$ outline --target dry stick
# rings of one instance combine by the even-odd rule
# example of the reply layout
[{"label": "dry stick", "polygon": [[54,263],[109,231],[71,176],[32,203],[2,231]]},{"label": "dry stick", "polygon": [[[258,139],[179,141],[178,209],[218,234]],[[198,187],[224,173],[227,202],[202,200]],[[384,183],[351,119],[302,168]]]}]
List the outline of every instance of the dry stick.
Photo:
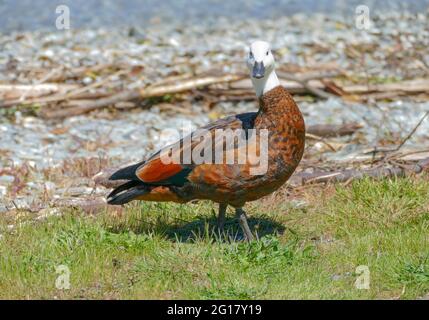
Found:
[{"label": "dry stick", "polygon": [[[67,91],[63,94],[58,94],[45,98],[39,99],[35,99],[24,101],[19,100],[20,104],[46,103],[53,102],[57,102],[67,100],[73,97],[75,98],[80,97],[80,99],[87,98],[95,94],[87,92],[91,90],[99,87],[108,82],[111,78],[115,76],[119,76],[127,73],[127,70],[119,70],[119,71],[99,81],[84,87],[74,88],[69,91]],[[9,104],[13,103],[18,101],[10,101]],[[72,106],[75,103],[71,103]]]},{"label": "dry stick", "polygon": [[240,75],[230,74],[232,75],[218,76],[220,77],[212,76],[208,76],[184,81],[180,83],[162,86],[154,85],[141,90],[133,90],[122,92],[106,98],[93,101],[75,108],[71,108],[49,112],[46,112],[44,116],[47,118],[62,118],[87,113],[97,109],[103,108],[116,103],[124,101],[128,101],[153,97],[162,96],[168,94],[173,94],[187,91],[196,88],[211,85],[211,84],[224,83],[241,80],[246,76]]},{"label": "dry stick", "polygon": [[316,135],[314,135],[310,133],[306,133],[305,137],[307,138],[305,139],[312,139],[320,142],[328,146],[331,151],[335,152],[336,150],[332,145],[325,141],[325,139]]},{"label": "dry stick", "polygon": [[[24,92],[19,99],[0,101],[0,107],[10,107],[17,105],[45,104],[63,101],[72,96],[75,97],[91,98],[92,94],[97,99],[100,95],[105,96],[107,95],[103,93],[87,93],[88,90],[99,87],[105,83],[113,76],[117,76],[129,72],[129,71],[122,69],[100,81],[87,86],[82,87],[72,84],[58,84],[56,83],[42,84],[47,81],[50,80],[58,81],[63,79],[55,79],[54,76],[59,70],[66,69],[62,66],[51,71],[44,77],[36,83],[32,85],[14,85],[8,86],[4,85],[0,85],[0,93],[7,94],[9,86],[9,91],[16,87]],[[91,67],[81,67],[70,71],[77,77],[89,71],[97,71],[114,66],[114,64],[101,64]],[[29,92],[35,91],[39,88],[43,89],[46,87],[50,87],[57,88],[52,92],[48,92],[45,94],[40,94],[25,101],[22,96],[27,97]],[[64,87],[65,91],[63,94],[60,89]],[[50,96],[42,98],[40,96],[45,96],[51,94]],[[72,90],[77,90],[73,92],[69,92]]]},{"label": "dry stick", "polygon": [[210,85],[222,83],[226,83],[240,80],[245,78],[247,76],[240,74],[228,74],[230,75],[218,76],[209,76],[191,79],[179,83],[168,85],[160,86],[156,85],[156,84],[140,91],[141,98],[146,98],[156,96],[162,96],[166,94],[177,93],[187,91],[195,88],[204,87]]},{"label": "dry stick", "polygon": [[[43,78],[37,81],[32,85],[33,87],[44,83],[53,77],[58,71],[62,70],[62,67],[51,70]],[[19,99],[19,101],[24,101],[28,95],[28,94],[30,91],[30,90],[24,92]]]},{"label": "dry stick", "polygon": [[[347,95],[361,95],[373,93],[377,93],[400,92],[407,95],[417,94],[429,92],[429,79],[423,79],[406,80],[396,83],[392,83],[373,85],[368,85],[370,86],[360,84],[354,85],[344,85],[340,87]],[[304,87],[302,83],[298,83],[296,80],[303,80],[301,79],[292,79],[290,75],[286,75],[285,78],[279,73],[280,82],[284,85],[286,89],[292,93],[302,94],[309,91]],[[320,80],[314,79],[304,80],[307,81],[314,81],[310,85],[310,87],[320,90],[325,94],[330,94],[322,90],[327,87]],[[246,79],[243,83],[238,82],[239,86],[233,86],[231,93],[234,90],[251,90],[251,81]],[[218,91],[222,91],[226,94],[228,90],[217,89]],[[292,80],[285,79],[287,77]]]},{"label": "dry stick", "polygon": [[64,118],[70,116],[78,115],[82,114],[114,104],[119,102],[135,100],[140,97],[140,93],[137,91],[125,91],[114,95],[93,101],[88,99],[87,102],[78,106],[75,105],[76,101],[72,102],[72,106],[69,105],[69,108],[64,109],[60,110],[48,111],[42,112],[41,115],[46,118]]},{"label": "dry stick", "polygon": [[[400,150],[404,145],[414,134],[429,114],[429,111],[427,111],[412,130],[401,142],[397,147],[393,148],[376,148],[372,149],[365,153],[374,153],[372,154],[378,153],[382,153],[380,152],[387,153],[396,152]],[[386,158],[384,157],[381,159],[383,160]]]},{"label": "dry stick", "polygon": [[[349,94],[364,94],[370,92],[384,92],[402,90],[400,91],[409,94],[415,94],[429,91],[429,79],[418,79],[392,84],[383,84],[371,87],[359,85],[343,86],[342,89]],[[9,107],[17,105],[46,104],[64,101],[64,94],[55,94],[50,96],[42,98],[33,98],[25,101],[13,100],[0,101],[0,108],[5,107]],[[314,85],[314,84],[309,85],[308,83],[311,79],[305,81],[306,86],[301,82],[296,85],[291,85],[291,87],[285,87],[292,93],[302,93],[309,90],[311,88],[321,92],[325,96],[328,94]],[[114,102],[126,101],[128,100],[118,100],[122,94],[122,99],[137,98],[139,97],[131,92],[127,92],[125,93],[119,93],[117,97],[112,96]],[[215,89],[221,91],[225,95],[230,95],[234,94],[234,90],[225,90]],[[24,90],[28,90],[32,88],[32,86],[21,86]],[[70,86],[71,85],[54,85],[58,88]],[[105,105],[111,102],[108,100],[100,102],[100,103]],[[302,81],[302,79],[293,78],[292,82],[297,82],[294,80],[298,80]],[[92,107],[96,109],[98,108],[98,103]],[[323,84],[319,83],[320,88],[323,88]],[[246,98],[250,97],[250,90]],[[45,86],[53,86],[52,84],[48,84]],[[7,90],[2,93],[7,94]],[[234,98],[229,98],[232,100],[237,100]],[[13,89],[14,85],[9,87]],[[50,94],[48,91],[45,95]],[[192,81],[192,79],[184,82]],[[242,94],[243,90],[239,93]]]},{"label": "dry stick", "polygon": [[[419,156],[413,158],[409,156],[411,156],[420,154],[429,153],[429,149],[424,149],[420,150],[417,150],[405,152],[402,152],[394,153],[390,155],[385,158],[385,161],[396,160],[400,160],[404,159],[404,160],[409,161],[414,161],[422,159]],[[404,158],[408,157],[405,159]]]},{"label": "dry stick", "polygon": [[167,77],[157,82],[157,86],[163,85],[170,84],[173,82],[181,81],[183,80],[187,80],[193,77],[194,77],[194,75],[190,73],[185,73],[183,74],[175,75],[171,76],[167,76]]},{"label": "dry stick", "polygon": [[403,146],[414,134],[423,122],[428,115],[429,115],[429,111],[427,111],[419,121],[415,127],[413,129],[401,143],[397,148],[392,151],[399,151]]},{"label": "dry stick", "polygon": [[225,95],[221,92],[218,91],[220,90],[214,91],[213,89],[210,89],[206,90],[193,90],[194,93],[198,96],[198,95],[205,98],[208,102],[210,106],[211,105],[222,103],[224,102],[245,101],[254,101],[256,100],[256,96],[255,94],[251,92],[246,90],[244,94],[242,91],[239,95],[230,94],[232,93],[228,92],[227,91],[227,95]]},{"label": "dry stick", "polygon": [[[81,87],[77,87],[77,89],[75,85],[66,85],[70,87],[70,91],[67,91],[63,94],[56,94],[46,97],[40,98],[33,98],[25,101],[15,100],[11,100],[3,102],[0,102],[0,107],[10,107],[18,104],[22,105],[41,104],[46,104],[64,101],[72,97],[75,99],[95,99],[104,98],[112,95],[107,93],[101,92],[88,92],[89,90],[94,89],[99,87],[105,83],[113,76],[117,76],[127,72],[123,70],[121,70],[116,73],[100,81],[87,86]],[[174,81],[174,79],[167,78],[159,82],[162,83],[169,81]],[[50,84],[51,87],[59,88],[61,86],[57,84]],[[27,90],[31,89],[31,86],[26,86],[21,86]],[[73,106],[76,102],[70,102],[70,105]],[[0,84],[0,92],[4,90]],[[156,85],[159,86],[158,82]],[[59,91],[58,89],[55,91]]]},{"label": "dry stick", "polygon": [[314,95],[323,99],[328,99],[332,97],[334,97],[335,96],[322,90],[314,87],[309,84],[309,81],[313,79],[314,78],[309,77],[305,78],[300,78],[293,75],[282,72],[279,72],[279,77],[287,80],[294,81],[300,84],[309,92]]},{"label": "dry stick", "polygon": [[[20,104],[31,104],[46,98],[40,98],[40,97],[52,94],[57,94],[60,92],[69,90],[74,89],[78,87],[77,85],[69,84],[40,84],[36,85],[0,85],[0,95],[7,101],[0,101],[0,107],[9,107]],[[30,96],[32,98],[26,101],[21,101],[19,97],[25,94],[27,97]],[[8,95],[14,97],[12,98],[7,98]]]},{"label": "dry stick", "polygon": [[396,91],[405,93],[409,94],[424,93],[429,91],[429,79],[423,78],[419,78],[421,79],[406,80],[395,83],[387,83],[372,85],[373,84],[363,85],[358,84],[354,85],[348,85],[343,88],[347,93],[363,94],[368,93],[385,92],[389,92]]},{"label": "dry stick", "polygon": [[356,122],[347,123],[342,125],[326,124],[312,125],[307,127],[307,133],[309,133],[321,137],[331,137],[351,135],[363,127],[364,126]]},{"label": "dry stick", "polygon": [[364,170],[352,169],[344,170],[340,170],[332,172],[315,172],[311,173],[301,172],[295,174],[291,177],[290,182],[296,185],[302,185],[310,183],[346,182],[350,179],[361,179],[366,177],[378,178],[400,176],[404,176],[408,173],[412,173],[417,174],[428,168],[429,168],[429,158],[425,158],[412,165],[390,166],[386,165]]},{"label": "dry stick", "polygon": [[[2,102],[0,100],[0,108],[3,107],[8,108],[6,107],[11,107],[15,105],[22,105],[43,104],[43,105],[51,103],[57,103],[65,100],[65,94],[55,93],[56,94],[44,97],[32,98],[25,101],[13,100]],[[73,98],[78,100],[81,99],[95,99],[104,98],[112,95],[107,92],[99,91],[95,92],[85,92],[73,94]],[[77,89],[72,85],[69,85],[71,90]]]},{"label": "dry stick", "polygon": [[129,70],[119,70],[118,72],[114,73],[99,81],[75,90],[68,92],[64,95],[64,100],[66,100],[72,97],[74,97],[78,95],[99,87],[103,85],[108,82],[111,78],[120,76],[129,72]]},{"label": "dry stick", "polygon": [[[342,76],[346,73],[337,69],[334,70],[325,72],[316,71],[312,71],[303,73],[300,74],[299,79],[303,81],[318,80],[329,78],[333,78],[338,76]],[[281,77],[285,76],[286,77],[290,76],[291,72],[280,69],[279,69],[275,72]]]},{"label": "dry stick", "polygon": [[321,80],[329,78],[334,78],[336,77],[345,75],[345,73],[344,71],[336,70],[334,71],[324,72],[320,72],[314,73],[316,72],[310,72],[305,74],[301,76],[301,79],[304,81],[317,80]]},{"label": "dry stick", "polygon": [[64,68],[64,73],[61,75],[55,78],[54,76],[53,81],[56,82],[63,82],[68,79],[75,79],[80,78],[85,75],[89,72],[96,73],[100,71],[112,68],[117,68],[121,69],[123,67],[131,67],[131,66],[127,64],[107,63],[102,63],[104,64],[99,64],[92,66],[83,66],[75,68],[71,68],[63,66]]}]

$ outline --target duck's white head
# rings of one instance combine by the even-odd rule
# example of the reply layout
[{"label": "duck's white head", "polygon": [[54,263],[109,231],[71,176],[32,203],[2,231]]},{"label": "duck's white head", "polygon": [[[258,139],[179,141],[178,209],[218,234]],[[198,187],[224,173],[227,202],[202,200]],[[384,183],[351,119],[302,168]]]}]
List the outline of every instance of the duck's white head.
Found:
[{"label": "duck's white head", "polygon": [[268,75],[270,71],[274,70],[274,58],[271,51],[270,46],[268,42],[258,40],[252,43],[251,43],[248,57],[247,62],[248,67],[251,72],[251,77],[257,79],[261,79]]},{"label": "duck's white head", "polygon": [[279,82],[274,70],[275,64],[274,58],[269,43],[264,41],[258,41],[251,42],[247,59],[247,65],[249,69],[251,78],[254,85],[255,90],[258,97],[279,85]]}]

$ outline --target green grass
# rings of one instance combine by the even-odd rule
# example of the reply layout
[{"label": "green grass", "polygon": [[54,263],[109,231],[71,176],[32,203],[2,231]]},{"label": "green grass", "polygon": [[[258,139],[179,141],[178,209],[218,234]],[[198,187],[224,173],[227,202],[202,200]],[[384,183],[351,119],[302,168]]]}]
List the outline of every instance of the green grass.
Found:
[{"label": "green grass", "polygon": [[[19,227],[9,231],[5,219],[0,220],[0,298],[145,299],[360,299],[393,298],[411,299],[426,295],[429,291],[429,183],[423,179],[399,179],[379,181],[363,180],[344,187],[311,190],[303,194],[309,205],[295,209],[287,204],[288,198],[281,198],[275,203],[257,202],[248,206],[251,225],[261,239],[250,244],[244,242],[232,215],[226,226],[229,234],[221,236],[214,232],[215,218],[213,205],[207,202],[184,205],[148,203],[136,203],[129,206],[124,214],[120,216],[107,212],[92,217],[77,211],[65,212],[63,216],[36,222],[24,216]],[[367,265],[370,271],[370,290],[360,290],[355,287],[356,269],[360,265]],[[55,287],[57,276],[56,269],[61,264],[70,269],[70,290],[60,290]]]}]

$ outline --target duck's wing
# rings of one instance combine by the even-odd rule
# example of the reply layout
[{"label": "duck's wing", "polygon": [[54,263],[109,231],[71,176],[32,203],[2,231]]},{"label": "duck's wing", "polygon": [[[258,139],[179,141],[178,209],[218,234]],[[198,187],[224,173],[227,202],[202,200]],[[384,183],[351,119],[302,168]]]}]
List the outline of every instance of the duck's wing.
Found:
[{"label": "duck's wing", "polygon": [[201,128],[206,130],[223,129],[242,129],[246,130],[254,128],[254,123],[257,113],[255,112],[249,112],[247,113],[239,114],[223,118],[222,118]]},{"label": "duck's wing", "polygon": [[[191,148],[191,152],[200,142],[191,140],[190,144],[183,143],[189,136],[160,150],[147,160],[125,168],[121,169],[113,174],[109,180],[125,180],[141,182],[148,185],[159,186],[166,186],[171,185],[182,186],[187,180],[187,176],[195,167],[194,163],[185,164],[176,162],[168,163],[162,157],[170,152],[170,157],[174,156],[171,152],[179,153],[181,157],[187,150],[185,148]],[[228,129],[232,130],[241,129],[247,130],[253,128],[254,122],[256,115],[255,111],[236,115],[220,119],[201,128],[213,136],[215,131],[221,129]],[[180,157],[176,159],[183,159]]]}]

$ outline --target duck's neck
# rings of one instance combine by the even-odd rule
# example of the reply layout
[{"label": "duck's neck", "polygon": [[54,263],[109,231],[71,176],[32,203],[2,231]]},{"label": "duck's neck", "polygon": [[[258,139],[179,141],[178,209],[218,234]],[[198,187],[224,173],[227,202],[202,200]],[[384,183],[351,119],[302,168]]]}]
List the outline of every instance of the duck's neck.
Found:
[{"label": "duck's neck", "polygon": [[258,98],[261,98],[264,94],[268,92],[274,88],[280,85],[280,84],[279,80],[275,72],[275,70],[272,70],[268,76],[261,79],[258,79],[251,77],[254,89]]}]

